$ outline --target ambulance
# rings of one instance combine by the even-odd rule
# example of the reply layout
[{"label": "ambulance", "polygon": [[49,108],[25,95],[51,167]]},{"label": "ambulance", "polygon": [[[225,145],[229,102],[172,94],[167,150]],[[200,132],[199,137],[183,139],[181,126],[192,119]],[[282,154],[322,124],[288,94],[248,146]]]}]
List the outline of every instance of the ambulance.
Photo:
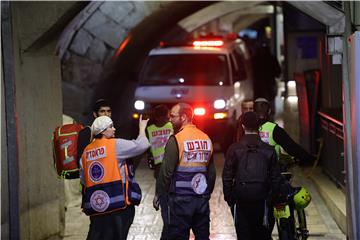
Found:
[{"label": "ambulance", "polygon": [[132,117],[136,118],[141,114],[147,114],[155,105],[164,104],[170,108],[177,103],[182,102],[190,104],[194,110],[194,123],[201,129],[210,136],[213,141],[220,143],[224,150],[233,140],[236,122],[241,113],[241,103],[253,98],[251,65],[249,54],[243,41],[239,39],[229,41],[211,38],[198,40],[183,46],[170,46],[164,45],[150,51],[139,75],[139,83],[135,92],[134,113]]}]

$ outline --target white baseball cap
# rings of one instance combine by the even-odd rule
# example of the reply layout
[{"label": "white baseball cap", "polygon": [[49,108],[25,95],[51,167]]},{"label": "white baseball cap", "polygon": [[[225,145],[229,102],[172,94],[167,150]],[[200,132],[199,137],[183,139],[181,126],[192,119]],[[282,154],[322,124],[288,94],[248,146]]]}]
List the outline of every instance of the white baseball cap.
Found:
[{"label": "white baseball cap", "polygon": [[111,126],[112,126],[113,122],[110,117],[106,116],[100,116],[95,119],[91,127],[92,133],[95,136],[104,131]]}]

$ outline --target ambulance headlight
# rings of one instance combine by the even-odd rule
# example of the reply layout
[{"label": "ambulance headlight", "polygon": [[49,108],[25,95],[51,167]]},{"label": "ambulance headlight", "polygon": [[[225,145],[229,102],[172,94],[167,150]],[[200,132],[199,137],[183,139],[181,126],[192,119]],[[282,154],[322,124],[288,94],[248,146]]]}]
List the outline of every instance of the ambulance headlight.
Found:
[{"label": "ambulance headlight", "polygon": [[215,100],[213,105],[215,109],[221,109],[225,108],[226,104],[225,100],[221,99],[216,99],[218,100]]},{"label": "ambulance headlight", "polygon": [[145,105],[144,101],[140,100],[136,100],[138,101],[135,101],[134,105],[135,109],[140,110],[144,110],[145,106]]}]

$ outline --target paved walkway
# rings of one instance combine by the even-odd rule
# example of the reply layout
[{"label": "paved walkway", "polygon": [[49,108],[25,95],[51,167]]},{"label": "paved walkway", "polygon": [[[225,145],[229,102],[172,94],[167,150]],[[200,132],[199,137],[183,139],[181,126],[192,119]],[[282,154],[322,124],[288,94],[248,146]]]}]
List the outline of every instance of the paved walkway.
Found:
[{"label": "paved walkway", "polygon": [[[155,181],[150,170],[144,164],[143,160],[136,172],[136,180],[140,183],[143,193],[143,198],[140,206],[136,208],[136,215],[128,236],[128,240],[156,240],[160,239],[162,224],[160,213],[155,211],[152,206],[152,200],[154,196],[154,190]],[[311,192],[313,199],[309,206],[306,209],[307,220],[310,233],[310,239],[323,240],[345,240],[346,238],[342,233],[333,220],[311,181],[301,175],[296,176],[294,181],[307,187]],[[218,175],[214,192],[212,195],[210,203],[211,211],[211,234],[210,238],[213,240],[235,240],[236,236],[230,211],[223,198],[221,176],[223,161],[223,154],[216,154],[215,158]],[[88,217],[83,214],[79,208],[80,202],[80,195],[77,193],[78,187],[76,180],[72,180],[70,184],[66,184],[68,193],[67,198],[69,199],[66,214],[66,219],[64,236],[63,240],[73,240],[86,239],[89,223]],[[272,238],[277,239],[276,229]],[[298,168],[296,172],[302,172]],[[190,239],[195,239],[192,235]]]},{"label": "paved walkway", "polygon": [[[152,206],[152,200],[154,196],[155,181],[150,170],[146,166],[144,161],[142,161],[136,172],[136,178],[140,185],[143,193],[143,198],[141,204],[136,209],[136,215],[128,236],[128,240],[156,240],[160,239],[162,224],[160,213],[155,211]],[[342,233],[334,221],[314,185],[312,181],[302,175],[300,169],[294,169],[294,172],[298,173],[294,178],[294,185],[298,186],[302,185],[307,187],[312,196],[312,201],[306,209],[306,214],[309,232],[310,232],[309,240],[345,240],[346,236]],[[210,201],[211,215],[211,234],[210,238],[213,240],[219,240],[223,239],[230,240],[235,240],[236,236],[230,211],[223,198],[221,177],[221,173],[224,159],[222,154],[216,154],[215,159],[218,176],[215,188]],[[75,180],[67,181],[65,185],[68,200],[65,223],[64,240],[75,240],[86,239],[89,225],[89,219],[80,211],[80,195],[78,191],[79,182]],[[298,126],[293,124],[298,122],[297,102],[293,104],[283,101],[280,97],[276,97],[276,120],[280,125],[285,127],[290,135],[295,139],[298,134]],[[276,228],[273,233],[273,240],[277,239]],[[331,182],[322,181],[321,184],[332,184]],[[318,179],[320,176],[313,175],[312,179]],[[314,174],[322,174],[315,171]],[[283,114],[284,110],[288,114]],[[195,239],[192,235],[191,239]]]}]

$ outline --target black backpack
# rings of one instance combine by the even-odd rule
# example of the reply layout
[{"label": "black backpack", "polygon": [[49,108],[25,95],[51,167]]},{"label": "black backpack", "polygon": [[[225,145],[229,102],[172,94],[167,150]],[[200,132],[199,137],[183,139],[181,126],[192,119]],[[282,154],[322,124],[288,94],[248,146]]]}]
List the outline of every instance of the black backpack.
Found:
[{"label": "black backpack", "polygon": [[261,145],[255,144],[251,145],[244,145],[235,151],[237,161],[236,165],[235,188],[237,200],[241,202],[250,202],[259,201],[267,198],[270,188],[270,168],[271,160],[260,149]]}]

